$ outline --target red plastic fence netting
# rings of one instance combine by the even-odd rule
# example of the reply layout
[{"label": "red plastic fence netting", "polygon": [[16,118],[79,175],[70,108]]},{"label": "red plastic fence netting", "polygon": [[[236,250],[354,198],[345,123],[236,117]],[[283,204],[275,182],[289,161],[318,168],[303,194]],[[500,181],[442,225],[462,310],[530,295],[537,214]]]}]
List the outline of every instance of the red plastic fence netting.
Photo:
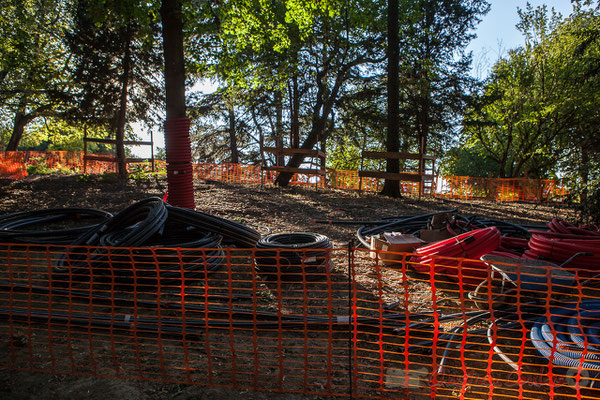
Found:
[{"label": "red plastic fence netting", "polygon": [[[6,345],[0,347],[0,368],[5,369],[227,387],[241,389],[365,398],[517,398],[521,399],[598,398],[600,363],[600,303],[598,299],[600,280],[592,272],[580,277],[580,270],[560,271],[553,268],[433,257],[422,261],[403,253],[381,262],[381,252],[353,248],[328,250],[316,256],[325,258],[322,270],[301,268],[296,274],[268,273],[255,267],[264,261],[252,250],[133,248],[93,248],[7,244],[0,247],[0,329]],[[300,258],[302,267],[314,263],[315,254],[308,251]],[[284,250],[273,256],[282,267],[285,263]],[[453,274],[435,274],[450,267]]]},{"label": "red plastic fence netting", "polygon": [[[553,201],[563,201],[568,193],[566,187],[558,180],[548,180],[519,178],[509,179],[449,176],[437,176],[429,195],[460,199],[488,199],[498,201],[526,201],[530,202]],[[2,152],[0,156],[0,178],[19,179],[27,176],[27,167],[42,167],[49,171],[55,170],[63,172],[73,171],[78,172],[83,171],[83,153],[77,152]],[[261,167],[256,165],[199,163],[193,165],[195,174],[198,179],[225,182],[259,184],[271,184],[276,180],[277,172],[271,171],[263,171]],[[335,189],[378,191],[382,188],[382,180],[374,178],[359,178],[358,171],[328,169],[326,176],[295,174],[290,183],[292,185],[311,186]],[[88,173],[116,172],[114,163],[101,161],[88,161],[87,168]],[[400,182],[401,193],[417,195],[420,187],[414,182]],[[166,169],[165,164],[161,161],[155,161],[158,169]],[[129,169],[141,167],[128,165]]]}]

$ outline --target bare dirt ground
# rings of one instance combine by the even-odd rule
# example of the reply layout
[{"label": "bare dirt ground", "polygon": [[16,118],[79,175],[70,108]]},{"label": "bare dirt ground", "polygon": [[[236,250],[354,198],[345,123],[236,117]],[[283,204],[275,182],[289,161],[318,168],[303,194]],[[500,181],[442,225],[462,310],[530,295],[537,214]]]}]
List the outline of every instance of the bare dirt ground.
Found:
[{"label": "bare dirt ground", "polygon": [[[277,188],[214,182],[196,182],[196,210],[237,221],[258,229],[262,234],[296,231],[318,232],[331,237],[335,248],[344,248],[353,237],[356,227],[314,224],[313,219],[335,219],[374,220],[389,217],[410,215],[456,208],[464,215],[481,215],[529,225],[540,225],[557,216],[571,221],[576,216],[569,207],[558,204],[493,203],[485,201],[437,199],[418,199],[410,197],[391,199],[368,193],[360,195],[354,192],[333,190],[322,191],[311,188]],[[77,399],[81,398],[100,399],[112,398],[137,399],[223,399],[236,398],[257,399],[282,399],[319,398],[314,396],[241,391],[218,388],[86,377],[80,377],[0,370],[0,398],[23,399]],[[92,207],[116,213],[136,201],[152,196],[163,197],[167,182],[153,179],[121,182],[112,177],[66,176],[30,176],[23,180],[0,182],[0,215],[26,210],[59,207]],[[6,348],[9,338],[2,338],[2,346]]]},{"label": "bare dirt ground", "polygon": [[[354,234],[355,227],[328,225],[314,225],[313,219],[345,220],[375,220],[388,217],[405,216],[457,208],[461,214],[485,216],[529,225],[544,224],[555,216],[571,220],[575,217],[571,208],[560,204],[500,203],[481,200],[459,200],[436,198],[422,198],[406,197],[399,199],[386,198],[373,193],[361,193],[338,190],[318,190],[300,187],[282,188],[214,182],[196,182],[196,210],[234,220],[255,228],[265,234],[295,231],[315,231],[328,236],[334,241],[334,247],[345,247]],[[166,181],[146,180],[120,182],[110,175],[105,177],[71,175],[67,176],[31,176],[19,181],[5,181],[0,184],[0,215],[25,210],[60,207],[92,207],[115,213],[135,202],[151,196],[163,197],[167,186]]]}]

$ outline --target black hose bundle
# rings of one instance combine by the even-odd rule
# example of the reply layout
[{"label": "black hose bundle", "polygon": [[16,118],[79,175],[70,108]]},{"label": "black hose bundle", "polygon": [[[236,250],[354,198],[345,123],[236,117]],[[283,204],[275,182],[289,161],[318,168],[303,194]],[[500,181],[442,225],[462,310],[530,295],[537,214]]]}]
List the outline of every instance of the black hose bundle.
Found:
[{"label": "black hose bundle", "polygon": [[370,245],[365,237],[372,236],[385,232],[400,232],[405,234],[418,232],[419,230],[427,225],[431,217],[440,214],[450,214],[458,211],[454,208],[453,210],[449,210],[407,217],[403,217],[398,219],[378,221],[375,225],[362,225],[357,231],[356,235],[358,239],[365,247],[370,248]]},{"label": "black hose bundle", "polygon": [[259,232],[240,223],[196,211],[167,205],[167,209],[169,213],[169,220],[177,221],[181,223],[184,223],[199,229],[221,235],[223,238],[223,243],[227,245],[232,244],[238,247],[245,248],[253,248],[261,236]]},{"label": "black hose bundle", "polygon": [[[62,209],[52,209],[28,211],[15,213],[3,216],[0,216],[0,243],[8,243],[49,244],[71,244],[81,235],[95,228],[112,217],[112,214],[104,211],[88,208],[66,208]],[[94,224],[88,224],[84,226],[68,227],[41,230],[32,228],[50,224],[59,225],[67,225],[71,226],[75,222],[83,221],[85,220],[98,221]]]},{"label": "black hose bundle", "polygon": [[130,282],[135,278],[144,282],[149,280],[166,279],[201,278],[208,272],[216,270],[224,262],[224,253],[220,245],[224,236],[231,243],[245,247],[253,247],[259,236],[258,232],[239,223],[197,212],[167,205],[160,198],[149,198],[133,204],[104,223],[89,230],[72,243],[73,247],[62,256],[54,270],[54,279],[59,281],[76,280],[89,280],[90,273],[95,276],[113,275],[118,277],[120,282]]},{"label": "black hose bundle", "polygon": [[372,222],[361,226],[357,231],[356,235],[359,241],[366,247],[370,247],[367,237],[376,235],[385,232],[400,232],[406,234],[419,234],[420,229],[426,229],[431,223],[432,217],[439,215],[448,214],[449,218],[443,222],[441,230],[448,230],[453,236],[470,231],[480,229],[491,227],[497,227],[501,234],[506,237],[528,237],[529,235],[527,227],[512,223],[500,220],[475,216],[467,217],[457,213],[458,209],[454,209],[407,217],[401,217]]},{"label": "black hose bundle", "polygon": [[[168,213],[165,203],[160,198],[149,198],[136,203],[128,207],[103,224],[79,237],[59,260],[54,270],[53,279],[57,281],[82,280],[89,280],[90,272],[94,277],[107,276],[117,276],[119,283],[131,283],[135,277],[143,284],[149,280],[155,282],[157,278],[165,279],[202,278],[205,272],[217,269],[222,263],[223,253],[220,249],[221,237],[215,233],[194,230],[182,224],[167,223]],[[154,251],[150,248],[167,246],[177,248],[188,248],[192,250],[162,249]],[[127,247],[137,247],[133,251]],[[111,247],[110,251],[105,247]]]},{"label": "black hose bundle", "polygon": [[305,232],[295,232],[269,235],[259,240],[256,245],[257,250],[255,254],[256,269],[271,279],[280,279],[291,281],[305,280],[312,281],[325,279],[327,269],[331,266],[330,256],[327,250],[332,248],[332,244],[329,238],[320,234]]}]

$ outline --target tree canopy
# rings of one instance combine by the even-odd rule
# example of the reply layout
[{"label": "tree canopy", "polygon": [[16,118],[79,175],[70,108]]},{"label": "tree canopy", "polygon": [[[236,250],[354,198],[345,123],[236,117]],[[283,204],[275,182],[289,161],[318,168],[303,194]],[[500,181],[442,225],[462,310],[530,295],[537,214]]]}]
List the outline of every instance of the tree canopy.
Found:
[{"label": "tree canopy", "polygon": [[496,63],[489,78],[466,112],[462,143],[494,161],[493,174],[502,177],[516,177],[525,176],[534,178],[563,177],[571,179],[574,184],[583,188],[591,181],[597,178],[597,166],[600,148],[599,137],[600,63],[600,18],[598,7],[583,7],[585,2],[578,2],[574,12],[566,18],[549,11],[546,7],[534,8],[530,6],[519,12],[521,19],[519,27],[525,37],[525,45],[510,51],[507,56]]},{"label": "tree canopy", "polygon": [[[443,173],[508,177],[565,177],[582,190],[598,179],[599,57],[599,8],[597,0],[573,0],[573,13],[563,17],[544,7],[519,9],[520,28],[526,44],[511,50],[494,64],[488,77],[479,83],[470,72],[473,57],[464,50],[475,35],[477,24],[490,8],[487,0],[397,0],[399,38],[391,41],[398,46],[397,73],[389,68],[388,8],[396,3],[380,0],[250,0],[204,1],[181,0],[185,67],[187,115],[192,119],[193,153],[196,161],[280,164],[298,168],[305,161],[302,156],[261,158],[261,146],[319,149],[328,151],[328,166],[339,168],[385,168],[381,163],[360,160],[361,149],[434,152],[443,162]],[[25,0],[0,0],[4,12],[0,19],[0,144],[3,150],[77,148],[84,123],[102,135],[124,137],[136,122],[159,128],[164,117],[161,1]],[[398,80],[396,120],[398,137],[388,136],[388,94],[391,73]],[[202,81],[212,81],[218,89],[213,93],[199,93],[196,84]],[[284,186],[292,176],[281,172],[277,182]]]}]

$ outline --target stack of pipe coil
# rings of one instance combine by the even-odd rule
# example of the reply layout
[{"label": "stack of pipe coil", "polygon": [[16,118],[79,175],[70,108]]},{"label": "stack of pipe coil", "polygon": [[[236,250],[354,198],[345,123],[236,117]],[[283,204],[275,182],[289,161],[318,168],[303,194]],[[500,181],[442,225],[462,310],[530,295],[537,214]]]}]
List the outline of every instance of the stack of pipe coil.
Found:
[{"label": "stack of pipe coil", "polygon": [[[64,208],[59,209],[33,210],[0,216],[0,242],[7,243],[56,244],[71,244],[81,235],[96,227],[111,218],[112,214],[104,211],[88,208]],[[83,222],[93,222],[81,226],[71,226]],[[37,227],[45,227],[45,229],[33,229]],[[58,224],[60,227],[51,227]],[[59,225],[70,225],[65,227]]]},{"label": "stack of pipe coil", "polygon": [[[115,275],[125,281],[130,282],[135,279],[168,279],[201,278],[208,272],[215,270],[225,261],[221,243],[246,248],[252,248],[261,236],[257,231],[244,225],[218,217],[168,205],[158,198],[148,198],[132,205],[114,216],[102,211],[85,209],[45,210],[11,214],[0,218],[0,240],[4,242],[53,244],[69,245],[54,268],[53,279],[60,281],[89,280],[90,275],[96,276]],[[102,219],[101,223],[77,228],[35,231],[21,229],[35,223],[50,223],[78,214]]]},{"label": "stack of pipe coil", "polygon": [[564,267],[578,272],[583,276],[592,276],[598,273],[600,269],[600,232],[593,229],[582,227],[576,227],[561,220],[555,218],[547,224],[548,230],[530,230],[531,237],[528,243],[528,247],[522,256],[532,259],[542,259],[551,261],[560,264],[565,262],[578,253],[590,253],[574,259],[569,263]]},{"label": "stack of pipe coil", "polygon": [[[392,231],[418,235],[421,229],[431,228],[432,217],[447,214],[441,229],[446,231],[453,237],[418,248],[411,262],[415,269],[422,272],[429,272],[432,264],[436,264],[434,272],[444,274],[458,281],[462,276],[462,282],[468,284],[477,284],[488,277],[487,264],[477,261],[460,261],[452,258],[478,259],[482,256],[488,254],[518,259],[522,258],[548,261],[558,265],[567,262],[566,268],[582,276],[595,276],[600,270],[600,231],[587,227],[576,227],[558,219],[554,219],[545,226],[524,226],[500,220],[475,216],[469,217],[458,214],[456,209],[408,217],[400,217],[371,222],[360,227],[357,232],[358,239],[365,247],[370,247],[367,236]],[[458,268],[459,263],[463,268]]]},{"label": "stack of pipe coil", "polygon": [[[488,277],[487,264],[479,261],[461,261],[456,258],[466,258],[470,260],[478,260],[481,256],[492,253],[499,247],[501,234],[495,226],[463,233],[457,236],[416,249],[416,256],[412,258],[413,265],[416,270],[422,272],[429,272],[433,265],[434,272],[456,277],[464,283],[469,284],[477,284]],[[443,257],[435,261],[434,257]],[[461,268],[457,268],[460,264]]]},{"label": "stack of pipe coil", "polygon": [[269,235],[259,240],[256,245],[257,250],[255,254],[256,269],[268,279],[294,281],[313,281],[325,279],[327,271],[331,264],[330,257],[328,250],[332,248],[332,242],[325,236],[320,234],[305,232],[297,232],[295,233],[285,233]]}]

